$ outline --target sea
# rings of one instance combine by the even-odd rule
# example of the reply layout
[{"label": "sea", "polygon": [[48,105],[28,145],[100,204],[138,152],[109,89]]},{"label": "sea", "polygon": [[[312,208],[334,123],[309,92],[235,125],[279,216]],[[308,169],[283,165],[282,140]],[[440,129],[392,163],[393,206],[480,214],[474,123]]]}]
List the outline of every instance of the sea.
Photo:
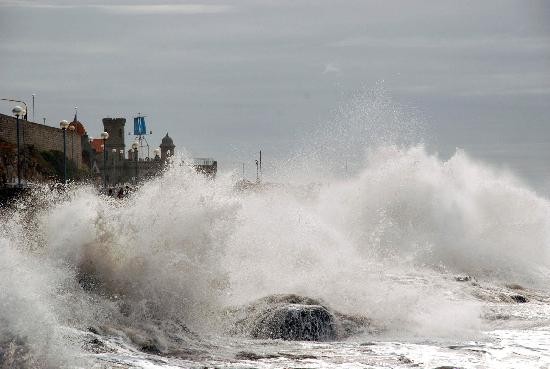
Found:
[{"label": "sea", "polygon": [[[239,187],[241,172],[219,172],[215,180],[202,176],[175,158],[159,177],[141,183],[122,199],[110,197],[90,184],[69,184],[66,189],[36,185],[30,194],[0,209],[0,367],[5,368],[364,368],[499,368],[550,368],[550,202],[513,175],[478,160],[460,150],[444,160],[421,145],[379,145],[367,151],[362,166],[345,175],[311,177],[301,169],[294,180],[289,173]],[[332,311],[364,319],[365,324],[346,337],[318,342],[259,338],[234,330],[236,315],[247,320],[247,306],[264,297],[278,294],[290,294],[316,299]]]}]

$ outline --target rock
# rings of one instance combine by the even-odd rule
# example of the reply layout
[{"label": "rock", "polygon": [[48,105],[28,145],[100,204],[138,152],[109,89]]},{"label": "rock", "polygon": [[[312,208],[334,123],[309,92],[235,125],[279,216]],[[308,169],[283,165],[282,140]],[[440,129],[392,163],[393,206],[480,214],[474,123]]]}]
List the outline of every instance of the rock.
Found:
[{"label": "rock", "polygon": [[398,360],[400,362],[404,364],[413,364],[413,361],[405,356],[403,355],[399,355]]},{"label": "rock", "polygon": [[99,333],[98,329],[95,327],[91,327],[93,326],[87,328],[87,329],[90,333],[94,333],[92,334],[98,335]]},{"label": "rock", "polygon": [[151,342],[152,343],[147,343],[138,348],[140,349],[140,350],[146,353],[152,354],[156,354],[157,355],[162,353],[162,352],[158,346],[155,343]]},{"label": "rock", "polygon": [[116,350],[105,345],[106,344],[99,339],[95,337],[94,337],[83,343],[82,348],[89,352],[92,352],[97,354],[106,353],[111,353],[116,351]]},{"label": "rock", "polygon": [[327,341],[336,339],[335,317],[324,307],[319,305],[283,304],[267,311],[259,317],[251,333],[252,338],[269,339],[276,339],[306,341]]},{"label": "rock", "polygon": [[271,353],[257,353],[246,351],[239,351],[235,356],[235,360],[244,360],[255,361],[265,359],[271,359],[284,358],[294,360],[302,360],[317,359],[317,357],[313,355],[309,355],[293,354],[283,352]]},{"label": "rock", "polygon": [[519,295],[511,295],[510,298],[517,303],[527,303],[528,301],[528,299],[527,298],[523,296],[518,294]]},{"label": "rock", "polygon": [[5,369],[3,368],[39,369],[46,368],[47,366],[42,357],[36,357],[31,348],[26,341],[16,338],[3,336],[5,337],[0,337],[0,368]]},{"label": "rock", "polygon": [[245,335],[253,338],[266,339],[276,339],[306,341],[324,341],[335,340],[348,337],[363,330],[371,324],[367,318],[347,315],[332,310],[317,300],[307,297],[290,294],[283,294],[279,295],[272,295],[259,299],[247,306],[228,311],[228,316],[232,322],[228,333]]},{"label": "rock", "polygon": [[253,352],[244,351],[240,351],[235,355],[235,359],[238,360],[244,360],[255,361],[263,359],[271,359],[279,357],[279,356],[272,354],[257,354]]},{"label": "rock", "polygon": [[471,281],[472,278],[468,275],[460,275],[453,278],[458,282],[466,282]]}]

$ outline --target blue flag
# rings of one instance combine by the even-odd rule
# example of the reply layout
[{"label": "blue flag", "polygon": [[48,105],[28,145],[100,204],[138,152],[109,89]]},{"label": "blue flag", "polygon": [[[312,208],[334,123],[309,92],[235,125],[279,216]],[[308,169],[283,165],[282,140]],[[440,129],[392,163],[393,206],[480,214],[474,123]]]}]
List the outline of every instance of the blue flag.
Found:
[{"label": "blue flag", "polygon": [[134,120],[134,135],[138,136],[141,135],[146,135],[146,126],[145,122],[144,117],[135,117]]}]

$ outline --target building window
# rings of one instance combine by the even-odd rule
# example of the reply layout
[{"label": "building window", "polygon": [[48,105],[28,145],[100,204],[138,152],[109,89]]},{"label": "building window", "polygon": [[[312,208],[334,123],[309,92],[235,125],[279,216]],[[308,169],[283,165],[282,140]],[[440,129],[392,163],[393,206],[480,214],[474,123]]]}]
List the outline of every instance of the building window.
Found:
[{"label": "building window", "polygon": [[122,138],[123,132],[122,128],[120,128],[119,131],[119,138]]}]

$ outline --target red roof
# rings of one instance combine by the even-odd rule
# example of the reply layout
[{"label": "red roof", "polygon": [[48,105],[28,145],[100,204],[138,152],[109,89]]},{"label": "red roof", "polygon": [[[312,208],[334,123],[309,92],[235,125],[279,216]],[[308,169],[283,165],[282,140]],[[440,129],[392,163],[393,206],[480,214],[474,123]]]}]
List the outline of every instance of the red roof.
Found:
[{"label": "red roof", "polygon": [[68,125],[70,126],[74,126],[75,128],[75,132],[80,136],[84,136],[82,135],[86,134],[86,130],[82,123],[78,121],[73,121]]},{"label": "red roof", "polygon": [[94,150],[99,153],[99,152],[103,152],[103,139],[99,138],[100,139],[94,139],[91,141],[91,145]]}]

